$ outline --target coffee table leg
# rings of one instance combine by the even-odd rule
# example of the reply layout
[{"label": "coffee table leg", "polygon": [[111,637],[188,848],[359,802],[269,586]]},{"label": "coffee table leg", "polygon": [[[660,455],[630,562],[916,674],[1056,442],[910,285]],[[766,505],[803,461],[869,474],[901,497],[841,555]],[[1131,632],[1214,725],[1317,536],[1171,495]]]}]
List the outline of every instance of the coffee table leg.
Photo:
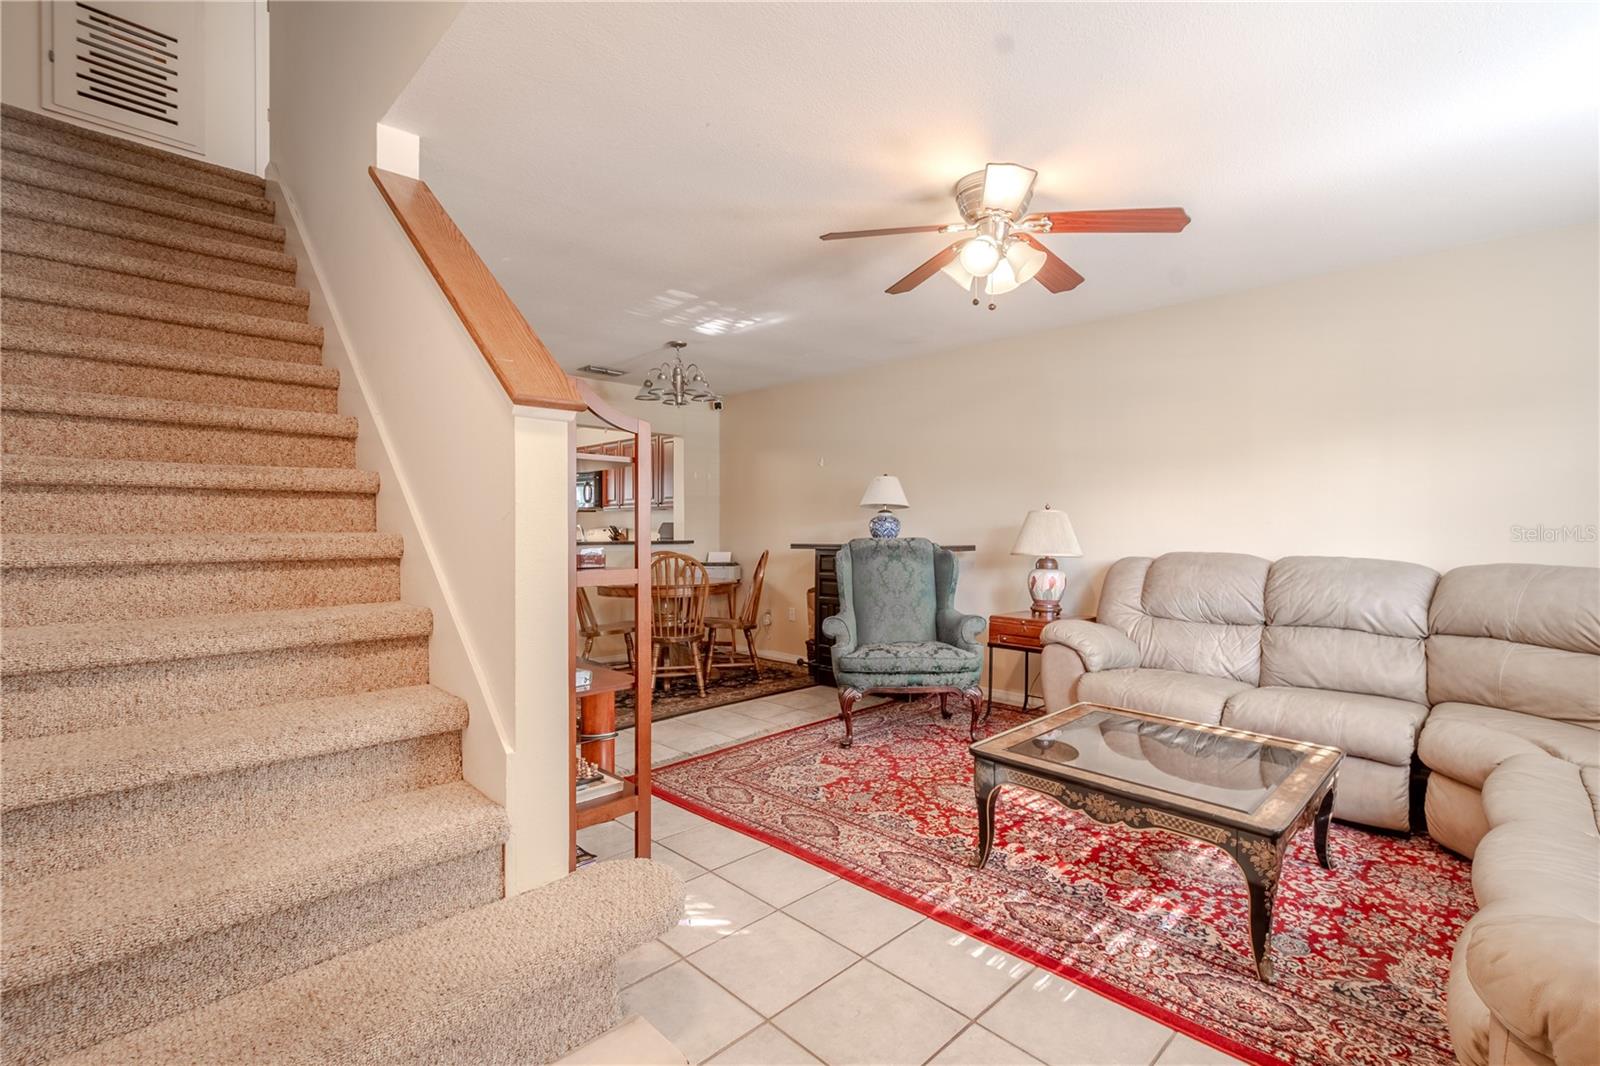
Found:
[{"label": "coffee table leg", "polygon": [[994,764],[977,759],[974,769],[974,782],[977,806],[978,826],[977,855],[976,867],[982,868],[988,859],[993,843],[993,802],[997,785]]},{"label": "coffee table leg", "polygon": [[1253,875],[1247,875],[1249,895],[1251,947],[1260,979],[1269,984],[1274,980],[1273,966],[1270,956],[1271,946],[1270,942],[1273,906],[1276,886],[1275,881],[1264,881]]},{"label": "coffee table leg", "polygon": [[1268,839],[1244,837],[1229,849],[1245,875],[1248,891],[1251,948],[1260,980],[1271,984],[1274,974],[1270,954],[1274,899],[1281,869],[1281,851]]},{"label": "coffee table leg", "polygon": [[1330,788],[1318,807],[1314,823],[1314,837],[1316,853],[1320,864],[1325,869],[1333,869],[1328,850],[1328,834],[1334,800],[1334,789]]}]

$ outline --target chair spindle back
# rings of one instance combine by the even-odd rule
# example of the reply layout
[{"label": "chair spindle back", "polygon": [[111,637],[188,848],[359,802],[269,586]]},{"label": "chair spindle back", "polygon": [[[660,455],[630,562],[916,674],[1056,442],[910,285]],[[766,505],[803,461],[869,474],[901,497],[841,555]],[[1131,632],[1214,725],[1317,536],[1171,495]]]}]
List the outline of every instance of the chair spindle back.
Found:
[{"label": "chair spindle back", "polygon": [[708,576],[704,565],[692,557],[677,552],[658,552],[653,557],[651,563],[653,637],[658,640],[701,640],[705,632],[705,616],[709,590]]}]

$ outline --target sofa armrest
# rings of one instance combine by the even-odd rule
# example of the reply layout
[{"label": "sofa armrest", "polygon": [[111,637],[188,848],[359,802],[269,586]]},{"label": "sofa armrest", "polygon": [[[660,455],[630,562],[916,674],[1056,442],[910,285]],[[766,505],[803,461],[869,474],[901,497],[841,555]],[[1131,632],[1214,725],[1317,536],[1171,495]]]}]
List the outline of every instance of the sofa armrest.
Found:
[{"label": "sofa armrest", "polygon": [[1595,952],[1600,926],[1585,917],[1521,914],[1482,914],[1472,923],[1466,958],[1467,973],[1473,988],[1491,1014],[1494,1024],[1503,1026],[1516,1042],[1558,1063],[1594,1062],[1600,1051],[1600,961]]},{"label": "sofa armrest", "polygon": [[1076,619],[1055,621],[1044,627],[1041,634],[1041,643],[1063,645],[1073,650],[1080,658],[1086,671],[1093,672],[1103,670],[1139,667],[1140,655],[1137,645],[1123,632],[1107,624]]},{"label": "sofa armrest", "polygon": [[987,626],[987,620],[984,616],[964,614],[955,608],[941,608],[936,615],[936,630],[939,641],[976,653],[980,650],[977,639]]},{"label": "sofa armrest", "polygon": [[1066,645],[1048,643],[1043,645],[1041,657],[1041,683],[1046,710],[1053,711],[1063,709],[1077,702],[1077,687],[1079,681],[1086,671],[1082,660],[1078,653]]}]

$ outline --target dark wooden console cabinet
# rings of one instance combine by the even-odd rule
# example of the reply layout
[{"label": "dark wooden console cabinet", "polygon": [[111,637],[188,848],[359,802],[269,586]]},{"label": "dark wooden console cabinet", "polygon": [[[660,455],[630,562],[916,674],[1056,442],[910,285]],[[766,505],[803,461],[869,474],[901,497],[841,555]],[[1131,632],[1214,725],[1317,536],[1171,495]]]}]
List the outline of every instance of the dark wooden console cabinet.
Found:
[{"label": "dark wooden console cabinet", "polygon": [[[825,619],[838,613],[840,604],[836,570],[836,554],[842,544],[792,543],[790,549],[814,551],[814,571],[815,605],[812,634],[806,642],[807,662],[813,682],[818,685],[835,687],[836,683],[831,664],[832,640],[823,634],[822,624]],[[974,545],[941,545],[952,552],[970,552],[976,550]]]}]

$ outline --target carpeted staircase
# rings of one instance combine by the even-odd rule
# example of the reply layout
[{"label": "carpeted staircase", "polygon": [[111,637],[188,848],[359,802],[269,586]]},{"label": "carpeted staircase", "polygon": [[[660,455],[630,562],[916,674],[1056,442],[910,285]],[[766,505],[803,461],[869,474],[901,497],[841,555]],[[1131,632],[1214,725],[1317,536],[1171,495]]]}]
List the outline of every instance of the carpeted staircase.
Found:
[{"label": "carpeted staircase", "polygon": [[[322,329],[307,323],[308,302],[261,179],[111,138],[8,107],[0,120],[3,269],[0,273],[0,463],[3,723],[3,1060],[17,1064],[47,1061],[234,995],[229,1016],[207,1015],[209,1047],[259,1016],[293,1029],[288,1003],[338,997],[494,935],[494,909],[463,915],[501,897],[505,812],[462,781],[460,745],[467,705],[428,683],[429,611],[399,602],[401,538],[376,531],[377,475],[355,468],[356,420],[337,414],[338,373],[321,365]],[[168,1023],[152,1062],[188,1057],[183,1026]],[[403,1060],[405,1010],[392,1008],[394,1060]],[[133,1062],[138,1040],[102,1057]],[[352,960],[341,956],[398,937]]]}]

